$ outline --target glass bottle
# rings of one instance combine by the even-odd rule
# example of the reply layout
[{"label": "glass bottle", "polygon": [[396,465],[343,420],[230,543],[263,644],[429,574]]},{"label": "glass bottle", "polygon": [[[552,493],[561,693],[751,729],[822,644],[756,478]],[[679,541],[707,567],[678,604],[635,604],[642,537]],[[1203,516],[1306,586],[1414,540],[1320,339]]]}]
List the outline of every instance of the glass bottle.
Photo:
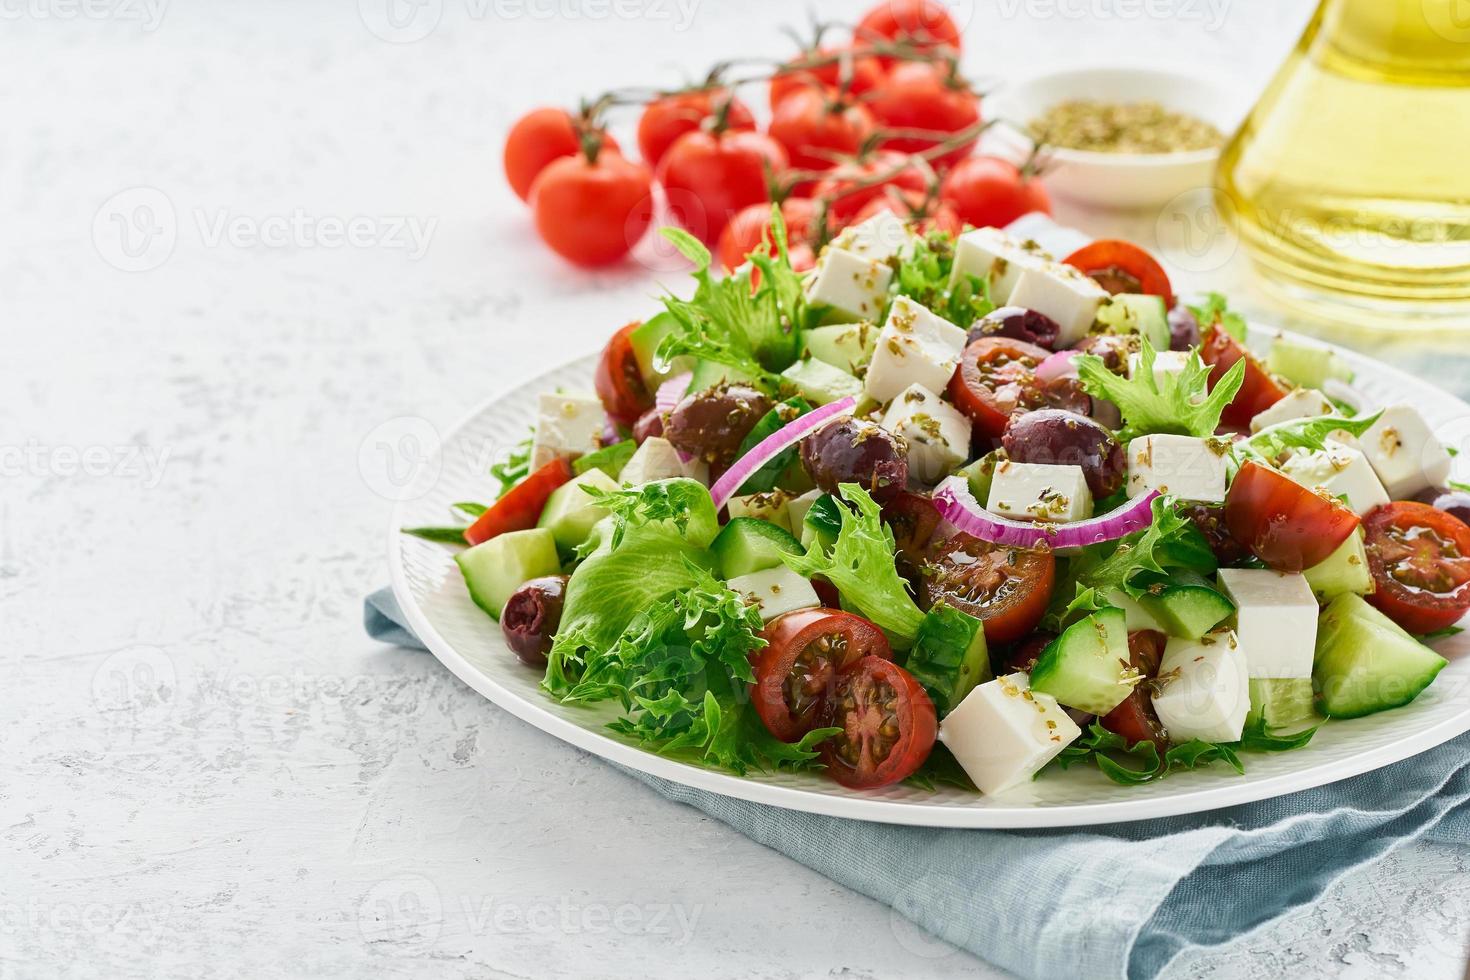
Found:
[{"label": "glass bottle", "polygon": [[1294,300],[1370,322],[1403,322],[1403,317],[1437,317],[1470,327],[1470,5],[1461,0],[1322,0],[1300,41],[1223,153],[1216,180],[1234,207],[1242,239],[1266,277]]}]

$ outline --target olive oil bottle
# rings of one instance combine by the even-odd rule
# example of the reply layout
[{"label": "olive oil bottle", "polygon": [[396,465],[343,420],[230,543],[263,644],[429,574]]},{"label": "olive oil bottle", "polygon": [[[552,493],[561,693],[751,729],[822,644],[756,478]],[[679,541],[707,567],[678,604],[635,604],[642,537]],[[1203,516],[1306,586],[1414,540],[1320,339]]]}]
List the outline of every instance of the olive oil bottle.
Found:
[{"label": "olive oil bottle", "polygon": [[1415,324],[1424,317],[1470,328],[1470,5],[1461,0],[1322,0],[1301,40],[1222,155],[1216,181],[1234,207],[1242,239],[1268,280],[1308,307],[1362,322]]}]

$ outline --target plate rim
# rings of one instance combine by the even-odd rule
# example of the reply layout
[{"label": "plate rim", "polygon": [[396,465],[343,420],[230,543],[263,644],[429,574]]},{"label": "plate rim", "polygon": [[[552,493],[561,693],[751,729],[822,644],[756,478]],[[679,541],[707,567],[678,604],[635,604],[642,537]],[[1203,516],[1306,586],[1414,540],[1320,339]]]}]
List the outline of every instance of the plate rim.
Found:
[{"label": "plate rim", "polygon": [[[1208,812],[1236,805],[1264,801],[1338,782],[1409,759],[1470,730],[1470,703],[1457,713],[1431,726],[1338,763],[1241,783],[1228,782],[1169,797],[1041,806],[988,803],[982,807],[877,799],[853,791],[840,795],[766,783],[670,758],[575,724],[505,686],[475,666],[440,634],[409,589],[402,545],[406,509],[418,500],[417,496],[395,501],[386,530],[392,591],[411,628],[437,660],[466,685],[513,716],[570,745],[648,775],[731,798],[826,816],[912,826],[977,829],[1037,829],[1114,824]],[[1388,376],[1407,391],[1427,383],[1397,367],[1318,338],[1251,322],[1251,336],[1286,337],[1325,347]],[[592,355],[584,351],[518,384],[499,389],[457,420],[440,440],[439,455],[461,432],[514,391]],[[1464,399],[1431,385],[1434,389],[1470,411]]]}]

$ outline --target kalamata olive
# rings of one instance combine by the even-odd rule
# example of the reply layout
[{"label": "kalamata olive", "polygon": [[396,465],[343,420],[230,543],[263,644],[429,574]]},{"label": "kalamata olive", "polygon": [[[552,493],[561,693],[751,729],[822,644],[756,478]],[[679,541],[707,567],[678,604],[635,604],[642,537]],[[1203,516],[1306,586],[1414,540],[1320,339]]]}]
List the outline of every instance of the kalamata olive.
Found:
[{"label": "kalamata olive", "polygon": [[1168,312],[1168,322],[1170,329],[1170,349],[1174,351],[1189,351],[1200,344],[1201,334],[1197,318],[1188,307],[1181,303],[1176,305]]},{"label": "kalamata olive", "polygon": [[1082,415],[1092,415],[1092,400],[1082,388],[1079,380],[1075,377],[1063,376],[1041,384],[1042,395],[1046,405],[1052,408],[1062,409]]},{"label": "kalamata olive", "polygon": [[1439,488],[1429,488],[1416,496],[1416,500],[1428,504],[1457,518],[1470,525],[1470,494],[1462,491]]},{"label": "kalamata olive", "polygon": [[811,479],[823,492],[836,494],[841,483],[856,483],[863,487],[875,501],[882,503],[892,499],[904,489],[908,478],[907,451],[895,436],[874,422],[848,416],[835,420],[802,440],[800,447],[802,464]]},{"label": "kalamata olive", "polygon": [[1104,366],[1113,373],[1125,377],[1128,370],[1128,355],[1139,348],[1139,339],[1137,335],[1094,334],[1084,338],[1074,347],[1079,351],[1097,356],[1102,359]]},{"label": "kalamata olive", "polygon": [[640,445],[649,438],[662,436],[664,429],[664,417],[662,412],[656,407],[649,410],[639,417],[632,430],[633,437],[636,443]]},{"label": "kalamata olive", "polygon": [[1036,345],[1054,351],[1060,334],[1060,325],[1045,314],[1021,307],[1010,306],[997,309],[988,314],[971,327],[967,337],[967,344],[985,337],[1005,337]]},{"label": "kalamata olive", "polygon": [[502,611],[501,628],[507,644],[522,662],[533,667],[545,667],[554,636],[559,628],[568,576],[547,576],[526,581],[513,593]]},{"label": "kalamata olive", "polygon": [[761,392],[744,385],[733,384],[719,386],[686,396],[672,411],[664,424],[664,436],[675,448],[715,466],[726,466],[736,458],[743,440],[771,407],[771,400]]},{"label": "kalamata olive", "polygon": [[1017,462],[1080,466],[1095,500],[1111,496],[1122,486],[1126,473],[1126,461],[1122,446],[1110,431],[1091,419],[1073,412],[1057,409],[1045,409],[1014,416],[1010,420],[1003,438],[1003,445],[1010,459]]},{"label": "kalamata olive", "polygon": [[1184,512],[1204,537],[1220,565],[1236,565],[1250,557],[1250,551],[1232,536],[1224,520],[1224,509],[1222,505],[1196,504],[1186,508]]}]

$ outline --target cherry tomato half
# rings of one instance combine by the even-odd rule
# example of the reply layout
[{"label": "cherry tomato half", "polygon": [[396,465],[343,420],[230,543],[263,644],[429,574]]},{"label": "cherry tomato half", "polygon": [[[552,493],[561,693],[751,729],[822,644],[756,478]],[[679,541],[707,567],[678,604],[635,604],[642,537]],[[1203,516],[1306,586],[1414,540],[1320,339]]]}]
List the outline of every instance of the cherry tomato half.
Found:
[{"label": "cherry tomato half", "polygon": [[651,168],[655,167],[681,135],[700,129],[705,120],[716,115],[728,98],[729,103],[725,121],[725,130],[755,130],[755,121],[748,107],[725,88],[707,88],[665,95],[649,103],[640,118],[637,131],[637,140],[644,162]]},{"label": "cherry tomato half", "polygon": [[[732,271],[746,261],[747,256],[764,247],[766,254],[774,254],[774,248],[771,244],[771,205],[766,202],[758,202],[741,209],[721,232],[717,252],[721,263],[727,271]],[[815,203],[809,199],[793,197],[781,202],[781,214],[786,227],[788,248],[793,268],[797,271],[804,271],[815,264],[811,246],[812,222],[815,215]]]},{"label": "cherry tomato half", "polygon": [[1365,598],[1410,633],[1425,634],[1453,625],[1470,610],[1470,527],[1454,516],[1423,503],[1402,501],[1379,506],[1364,518],[1368,561],[1376,590]]},{"label": "cherry tomato half", "polygon": [[[975,125],[980,121],[980,100],[963,79],[945,66],[923,62],[905,62],[894,67],[888,78],[867,103],[874,119],[886,130],[911,130],[909,134],[894,136],[884,141],[883,147],[909,153],[923,152],[946,140],[952,135]],[[961,160],[972,152],[976,141],[972,139],[930,161],[938,169]]]},{"label": "cherry tomato half", "polygon": [[549,497],[553,491],[573,478],[573,471],[569,461],[560,457],[545,464],[530,474],[478,517],[464,533],[465,541],[473,546],[505,533],[535,527]]},{"label": "cherry tomato half", "polygon": [[[872,43],[890,42],[911,44],[920,51],[932,51],[943,46],[958,52],[961,47],[961,32],[943,4],[937,0],[884,0],[869,9],[854,29],[854,36],[859,42],[866,41]],[[886,66],[893,62],[893,58],[884,56],[883,61]]]},{"label": "cherry tomato half", "polygon": [[890,644],[880,629],[864,618],[832,608],[795,610],[771,621],[761,634],[768,644],[757,653],[752,698],[757,712],[770,733],[783,742],[794,742],[827,723],[840,672],[865,657],[892,659]]},{"label": "cherry tomato half", "polygon": [[944,179],[940,196],[953,207],[961,221],[977,227],[1002,227],[1035,210],[1051,215],[1052,205],[1041,181],[1025,176],[1015,164],[1001,158],[981,155],[957,162]]},{"label": "cherry tomato half", "polygon": [[647,167],[610,152],[602,152],[594,163],[581,154],[556,160],[546,167],[532,185],[531,204],[539,236],[558,254],[577,265],[592,267],[614,263],[628,254],[648,230],[652,220],[652,179]]},{"label": "cherry tomato half", "polygon": [[[769,103],[773,110],[792,92],[807,88],[824,89],[831,93],[861,96],[879,86],[885,77],[885,71],[875,57],[860,55],[841,48],[820,48],[805,53],[791,60],[771,78],[769,86]],[[851,61],[846,89],[842,88],[844,67],[843,59]]]},{"label": "cherry tomato half", "polygon": [[[1125,738],[1130,746],[1143,741],[1153,741],[1161,750],[1167,746],[1166,733],[1154,710],[1145,685],[1136,685],[1128,696],[1099,722],[1103,728]],[[1157,676],[1167,639],[1165,634],[1151,630],[1131,631],[1128,636],[1131,666],[1146,678]]]},{"label": "cherry tomato half", "polygon": [[908,491],[902,491],[882,505],[882,518],[893,533],[896,553],[917,562],[922,559],[942,519],[931,498],[925,495]]},{"label": "cherry tomato half", "polygon": [[1331,555],[1361,523],[1360,517],[1336,500],[1320,495],[1277,471],[1249,460],[1240,469],[1227,492],[1224,514],[1225,523],[1231,535],[1270,567],[1282,572],[1295,573],[1316,565]]},{"label": "cherry tomato half", "polygon": [[786,170],[787,156],[783,147],[768,135],[744,131],[708,132],[697,130],[682,135],[669,149],[660,164],[659,178],[666,191],[670,206],[686,229],[706,243],[714,243],[734,215],[748,205],[769,200],[768,175]]},{"label": "cherry tomato half", "polygon": [[[508,183],[522,200],[528,200],[533,181],[550,163],[560,158],[578,155],[582,150],[577,122],[572,115],[559,108],[541,108],[533,110],[520,118],[512,127],[507,136],[503,152],[503,163]],[[604,131],[597,131],[601,139],[601,150],[619,151],[618,143]]]},{"label": "cherry tomato half", "polygon": [[1028,550],[991,543],[961,532],[935,545],[924,575],[923,602],[927,609],[941,601],[981,620],[988,643],[998,644],[1018,640],[1036,628],[1050,601],[1056,577],[1056,560],[1050,551]]},{"label": "cherry tomato half", "polygon": [[1101,239],[1082,247],[1063,260],[1065,264],[1072,266],[1092,278],[1110,293],[1144,293],[1164,298],[1166,309],[1173,307],[1173,293],[1167,274],[1159,263],[1145,250],[1129,242],[1115,239]]},{"label": "cherry tomato half", "polygon": [[654,394],[643,379],[638,360],[630,339],[631,334],[641,323],[636,321],[624,326],[615,333],[604,349],[595,372],[594,386],[606,413],[616,421],[631,428],[642,414],[653,406]]},{"label": "cherry tomato half", "polygon": [[928,758],[937,734],[937,709],[919,683],[906,670],[879,656],[866,656],[840,674],[831,707],[831,723],[842,730],[823,743],[822,756],[828,772],[839,784],[853,788],[872,788],[891,784],[907,778]]},{"label": "cherry tomato half", "polygon": [[1005,673],[1016,672],[1030,672],[1038,659],[1048,645],[1056,638],[1056,634],[1046,630],[1036,630],[1004,652],[1002,664]]},{"label": "cherry tomato half", "polygon": [[1212,368],[1208,383],[1212,389],[1236,362],[1245,357],[1247,365],[1243,382],[1238,393],[1222,414],[1222,422],[1242,427],[1248,426],[1251,419],[1284,397],[1287,393],[1271,376],[1255,357],[1238,341],[1217,324],[1206,335],[1200,353],[1202,360]]},{"label": "cherry tomato half", "polygon": [[812,190],[813,199],[827,202],[829,218],[835,228],[840,229],[850,223],[869,201],[882,194],[886,186],[895,186],[902,190],[924,193],[928,188],[929,178],[907,155],[891,151],[880,150],[861,159],[838,164]]},{"label": "cherry tomato half", "polygon": [[973,420],[977,436],[998,438],[1003,434],[1012,413],[1039,407],[1045,404],[1045,395],[1035,376],[1035,368],[1052,353],[1041,347],[1006,337],[982,337],[969,344],[962,354],[960,363],[948,386],[948,391],[954,404]]}]

